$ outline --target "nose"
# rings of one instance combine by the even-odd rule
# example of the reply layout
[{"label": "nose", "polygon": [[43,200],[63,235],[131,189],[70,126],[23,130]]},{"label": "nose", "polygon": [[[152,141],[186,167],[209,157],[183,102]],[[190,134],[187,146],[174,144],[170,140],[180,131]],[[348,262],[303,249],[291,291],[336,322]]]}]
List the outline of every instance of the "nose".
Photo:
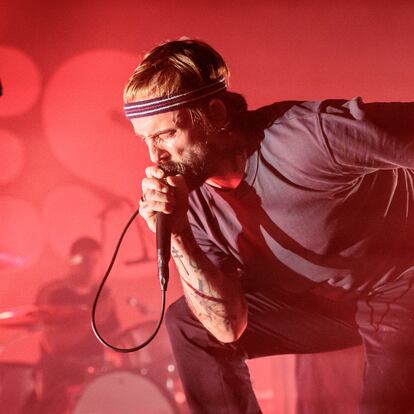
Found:
[{"label": "nose", "polygon": [[170,157],[169,156],[168,152],[161,148],[153,142],[152,141],[149,145],[149,153],[151,161],[151,162],[155,163],[159,163],[161,161],[166,160]]}]

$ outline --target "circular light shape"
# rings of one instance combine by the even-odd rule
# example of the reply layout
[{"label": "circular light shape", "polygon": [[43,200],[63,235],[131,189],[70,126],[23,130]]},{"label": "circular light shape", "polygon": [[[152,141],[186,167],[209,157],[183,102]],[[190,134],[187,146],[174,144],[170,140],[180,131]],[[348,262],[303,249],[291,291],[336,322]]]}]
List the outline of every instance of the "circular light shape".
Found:
[{"label": "circular light shape", "polygon": [[3,88],[3,95],[0,99],[0,117],[19,115],[31,108],[39,96],[41,84],[39,71],[36,65],[28,55],[15,48],[0,46],[0,77]]},{"label": "circular light shape", "polygon": [[136,56],[113,50],[100,50],[78,55],[67,61],[56,71],[46,88],[42,112],[46,133],[54,154],[64,166],[76,176],[110,191],[125,195],[135,192],[139,178],[143,176],[144,169],[148,164],[147,150],[134,137],[132,128],[123,113],[122,89],[137,63]]},{"label": "circular light shape", "polygon": [[42,251],[44,240],[42,225],[41,221],[35,207],[25,200],[6,196],[0,198],[0,271],[10,271],[19,269],[34,263],[39,257]]},{"label": "circular light shape", "polygon": [[11,182],[16,179],[22,170],[24,163],[24,148],[20,140],[13,134],[4,130],[0,130],[0,184],[5,184]]}]

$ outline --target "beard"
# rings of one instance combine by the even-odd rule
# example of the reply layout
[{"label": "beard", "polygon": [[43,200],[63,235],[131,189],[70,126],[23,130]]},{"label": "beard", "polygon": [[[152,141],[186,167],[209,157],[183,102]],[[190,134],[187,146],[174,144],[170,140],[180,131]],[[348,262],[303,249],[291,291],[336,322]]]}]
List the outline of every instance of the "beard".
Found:
[{"label": "beard", "polygon": [[219,153],[212,148],[207,142],[198,142],[186,151],[183,155],[182,160],[178,162],[170,160],[159,162],[158,167],[163,170],[166,175],[170,176],[179,174],[184,176],[189,187],[189,188],[193,189],[200,186],[214,171],[220,158]]}]

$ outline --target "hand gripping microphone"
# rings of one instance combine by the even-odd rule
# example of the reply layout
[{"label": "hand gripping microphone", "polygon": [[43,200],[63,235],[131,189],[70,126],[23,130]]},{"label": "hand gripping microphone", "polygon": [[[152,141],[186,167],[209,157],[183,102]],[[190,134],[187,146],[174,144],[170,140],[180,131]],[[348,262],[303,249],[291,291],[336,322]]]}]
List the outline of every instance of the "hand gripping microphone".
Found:
[{"label": "hand gripping microphone", "polygon": [[170,258],[171,236],[171,225],[170,216],[167,214],[158,212],[156,219],[156,245],[157,251],[158,271],[161,288],[163,290],[166,292],[169,278],[169,262]]}]

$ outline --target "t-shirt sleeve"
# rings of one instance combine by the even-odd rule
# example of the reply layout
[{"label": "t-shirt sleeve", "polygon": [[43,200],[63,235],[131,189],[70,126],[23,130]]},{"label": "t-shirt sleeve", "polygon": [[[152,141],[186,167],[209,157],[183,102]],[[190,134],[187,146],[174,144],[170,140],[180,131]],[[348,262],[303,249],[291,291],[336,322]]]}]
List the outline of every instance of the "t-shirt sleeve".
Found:
[{"label": "t-shirt sleeve", "polygon": [[205,226],[204,220],[208,220],[209,214],[204,215],[201,219],[201,217],[194,208],[190,208],[188,215],[191,229],[197,244],[206,255],[210,261],[222,271],[226,275],[230,276],[238,273],[240,265],[233,256],[226,252],[225,241],[220,239],[221,237],[219,232],[214,233],[214,226]]},{"label": "t-shirt sleeve", "polygon": [[386,103],[363,103],[361,98],[357,97],[340,105],[331,104],[328,100],[321,106],[320,115],[321,131],[333,158],[339,166],[352,171],[362,173],[374,171],[379,169],[414,168],[414,103],[400,103],[396,102]]}]

